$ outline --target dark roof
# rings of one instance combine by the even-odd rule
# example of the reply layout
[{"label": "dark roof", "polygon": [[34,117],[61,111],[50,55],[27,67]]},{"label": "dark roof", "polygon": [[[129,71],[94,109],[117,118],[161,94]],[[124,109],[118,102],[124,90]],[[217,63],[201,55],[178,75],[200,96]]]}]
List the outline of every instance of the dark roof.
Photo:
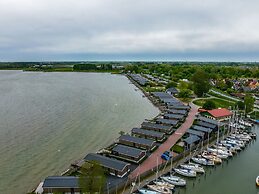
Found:
[{"label": "dark roof", "polygon": [[168,109],[167,112],[170,113],[177,114],[181,114],[185,115],[187,112],[187,110],[183,110],[173,109]]},{"label": "dark roof", "polygon": [[177,109],[186,110],[190,109],[190,107],[185,105],[174,104],[169,104],[171,105],[168,105],[169,110],[170,109],[174,108],[172,109]]},{"label": "dark roof", "polygon": [[78,177],[70,176],[50,176],[45,179],[43,184],[43,188],[79,188],[78,179]]},{"label": "dark roof", "polygon": [[169,114],[168,113],[164,114],[165,119],[166,118],[173,119],[180,119],[184,118],[184,115],[180,114]]},{"label": "dark roof", "polygon": [[204,136],[204,132],[196,130],[190,129],[187,130],[187,131],[189,134],[196,135],[203,138]]},{"label": "dark roof", "polygon": [[209,128],[214,129],[218,126],[210,123],[209,123],[201,121],[198,121],[197,124],[201,126]]},{"label": "dark roof", "polygon": [[148,83],[149,82],[148,79],[145,78],[138,74],[129,74],[130,77],[141,85],[144,85]]},{"label": "dark roof", "polygon": [[190,135],[189,137],[183,140],[185,142],[189,145],[194,143],[200,140],[200,138],[198,136],[194,135]]},{"label": "dark roof", "polygon": [[202,132],[211,133],[212,131],[212,129],[210,128],[200,126],[196,125],[192,125],[192,127],[191,128],[195,130],[202,131]]},{"label": "dark roof", "polygon": [[138,128],[133,128],[132,131],[132,133],[145,135],[153,137],[162,138],[164,137],[164,133],[155,131],[142,129]]},{"label": "dark roof", "polygon": [[159,98],[173,98],[171,95],[165,92],[152,92],[153,95]]},{"label": "dark roof", "polygon": [[167,89],[166,92],[177,93],[178,93],[178,90],[176,89],[177,88],[171,87]]},{"label": "dark roof", "polygon": [[141,127],[145,129],[146,128],[153,129],[157,129],[167,131],[169,131],[173,128],[171,126],[167,126],[159,124],[147,122],[143,122],[141,125]]},{"label": "dark roof", "polygon": [[137,158],[143,153],[145,153],[145,151],[140,149],[135,148],[128,146],[118,144],[118,145],[115,146],[112,150],[113,154],[115,152],[119,154],[128,156],[132,157]]},{"label": "dark roof", "polygon": [[111,158],[104,156],[103,156],[99,154],[91,153],[87,155],[84,159],[84,160],[89,162],[92,161],[97,161],[102,166],[106,168],[113,169],[119,171],[123,171],[123,170],[125,167],[130,165],[131,164],[122,161]]},{"label": "dark roof", "polygon": [[161,98],[161,102],[162,101],[165,103],[173,103],[182,104],[180,101],[174,98]]},{"label": "dark roof", "polygon": [[200,117],[199,115],[198,120],[206,122],[212,124],[221,126],[224,124],[220,122],[219,122],[216,120],[201,116]]},{"label": "dark roof", "polygon": [[152,146],[155,142],[155,141],[148,139],[136,137],[128,135],[124,135],[120,136],[119,140],[130,142],[139,144],[148,146]]},{"label": "dark roof", "polygon": [[178,120],[164,119],[160,118],[155,121],[158,123],[160,123],[169,125],[173,125],[173,126],[177,125],[179,121]]}]

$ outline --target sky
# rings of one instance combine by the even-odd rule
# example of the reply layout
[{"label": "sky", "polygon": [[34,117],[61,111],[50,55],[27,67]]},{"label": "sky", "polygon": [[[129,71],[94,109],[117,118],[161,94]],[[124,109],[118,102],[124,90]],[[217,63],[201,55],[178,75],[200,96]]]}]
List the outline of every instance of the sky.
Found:
[{"label": "sky", "polygon": [[259,61],[259,0],[253,0],[128,0],[0,0],[0,61],[47,61],[54,60],[58,61],[67,60],[149,60],[168,61],[172,60],[187,61],[197,60],[212,61]]}]

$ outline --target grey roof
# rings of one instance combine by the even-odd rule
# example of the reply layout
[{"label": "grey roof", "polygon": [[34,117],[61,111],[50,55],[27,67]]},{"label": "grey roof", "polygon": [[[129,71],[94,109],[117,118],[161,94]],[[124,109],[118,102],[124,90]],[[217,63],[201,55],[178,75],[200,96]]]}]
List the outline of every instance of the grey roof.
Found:
[{"label": "grey roof", "polygon": [[200,126],[196,125],[192,125],[192,127],[191,128],[195,130],[202,131],[202,132],[211,133],[212,131],[212,129],[210,128]]},{"label": "grey roof", "polygon": [[152,92],[153,95],[159,98],[173,98],[171,95],[165,92]]},{"label": "grey roof", "polygon": [[50,176],[45,179],[43,184],[43,188],[79,188],[78,179],[78,177],[70,176]]},{"label": "grey roof", "polygon": [[160,118],[155,121],[158,123],[160,123],[174,126],[178,124],[179,121],[178,120],[164,119]]},{"label": "grey roof", "polygon": [[91,153],[87,155],[84,159],[84,160],[89,162],[92,161],[96,161],[102,165],[102,166],[107,168],[112,169],[119,171],[123,171],[123,170],[125,167],[130,165],[131,164],[122,161],[111,158],[104,156],[103,156],[99,154]]},{"label": "grey roof", "polygon": [[201,116],[200,116],[197,118],[201,121],[205,121],[204,122],[216,125],[222,126],[224,124],[220,122],[219,122],[216,120]]},{"label": "grey roof", "polygon": [[185,142],[189,145],[194,143],[200,140],[200,138],[198,136],[194,135],[190,135],[189,137],[183,140]]},{"label": "grey roof", "polygon": [[202,121],[198,121],[197,124],[201,126],[209,128],[214,129],[218,126],[213,124],[212,124]]},{"label": "grey roof", "polygon": [[176,89],[177,88],[171,87],[167,89],[166,92],[177,93],[178,93],[178,90]]},{"label": "grey roof", "polygon": [[139,144],[148,146],[152,146],[155,142],[155,141],[148,139],[136,137],[128,135],[123,135],[121,136],[120,136],[119,140],[121,140],[125,141]]},{"label": "grey roof", "polygon": [[196,130],[190,129],[187,130],[187,131],[189,134],[196,135],[203,138],[204,136],[204,132]]},{"label": "grey roof", "polygon": [[132,133],[136,134],[140,134],[149,136],[158,138],[162,138],[164,137],[164,133],[155,131],[142,129],[138,128],[133,128],[132,131]]},{"label": "grey roof", "polygon": [[178,114],[169,114],[168,113],[164,114],[165,119],[166,118],[173,119],[183,119],[184,117],[184,115]]},{"label": "grey roof", "polygon": [[129,156],[134,158],[138,158],[142,153],[145,153],[145,151],[140,149],[135,148],[128,146],[118,144],[118,145],[115,146],[112,150],[113,154],[114,152],[122,155],[124,155]]},{"label": "grey roof", "polygon": [[190,107],[185,105],[174,104],[169,104],[171,105],[168,105],[169,110],[170,109],[174,108],[172,109],[177,109],[186,110],[190,109]]},{"label": "grey roof", "polygon": [[147,122],[143,122],[141,125],[142,128],[157,129],[167,131],[171,131],[172,127],[171,126],[167,126],[159,124]]},{"label": "grey roof", "polygon": [[187,110],[183,110],[173,109],[168,109],[167,111],[168,113],[179,114],[185,115],[187,112]]},{"label": "grey roof", "polygon": [[161,98],[161,102],[162,101],[165,103],[182,103],[180,101],[174,98]]},{"label": "grey roof", "polygon": [[129,74],[130,77],[141,85],[144,85],[148,83],[149,82],[148,79],[145,78],[138,74]]}]

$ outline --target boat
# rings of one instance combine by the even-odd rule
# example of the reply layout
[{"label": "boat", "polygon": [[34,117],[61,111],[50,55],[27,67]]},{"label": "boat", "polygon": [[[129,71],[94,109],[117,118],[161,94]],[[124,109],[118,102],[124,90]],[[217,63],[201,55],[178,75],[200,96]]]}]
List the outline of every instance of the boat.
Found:
[{"label": "boat", "polygon": [[205,151],[201,154],[202,156],[202,157],[206,159],[213,160],[215,164],[221,164],[222,162],[221,158],[220,158],[216,155],[211,154]]},{"label": "boat", "polygon": [[186,185],[186,181],[183,179],[179,177],[170,175],[171,176],[162,176],[161,179],[176,186],[184,186]]},{"label": "boat", "polygon": [[256,184],[259,188],[259,176],[257,176],[256,180]]},{"label": "boat", "polygon": [[226,151],[220,149],[216,149],[209,147],[208,146],[207,151],[215,153],[223,154],[224,155],[233,156],[233,154],[229,151],[228,150]]},{"label": "boat", "polygon": [[143,189],[139,189],[138,192],[141,194],[160,194],[157,192],[146,189],[142,188]]},{"label": "boat", "polygon": [[154,184],[160,186],[167,188],[171,190],[174,190],[175,189],[175,185],[169,183],[164,181],[154,180],[156,181],[153,181]]},{"label": "boat", "polygon": [[151,184],[147,185],[148,188],[156,192],[163,194],[172,194],[172,191],[169,189],[165,187],[156,185],[154,184],[152,185]]},{"label": "boat", "polygon": [[205,173],[205,171],[203,167],[198,164],[193,163],[189,162],[188,164],[181,164],[180,166],[183,168],[195,171],[198,173]]},{"label": "boat", "polygon": [[194,157],[192,158],[191,158],[194,162],[202,165],[209,166],[214,166],[214,164],[215,166],[214,161],[210,160],[200,157]]},{"label": "boat", "polygon": [[190,170],[188,169],[178,168],[173,169],[175,170],[175,172],[183,176],[190,177],[196,177],[197,173],[196,175],[196,171]]}]

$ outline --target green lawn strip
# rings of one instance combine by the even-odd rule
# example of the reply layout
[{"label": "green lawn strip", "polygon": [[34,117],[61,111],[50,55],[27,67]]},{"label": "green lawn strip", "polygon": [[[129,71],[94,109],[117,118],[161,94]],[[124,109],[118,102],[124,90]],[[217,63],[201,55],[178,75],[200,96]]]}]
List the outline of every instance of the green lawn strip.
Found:
[{"label": "green lawn strip", "polygon": [[235,105],[235,102],[231,101],[227,101],[219,99],[213,98],[209,99],[201,99],[193,101],[193,103],[197,105],[202,107],[204,103],[208,100],[212,100],[215,104],[217,108],[229,108],[229,106],[231,106]]},{"label": "green lawn strip", "polygon": [[184,151],[184,147],[183,147],[179,145],[175,144],[170,150],[174,152],[179,154],[183,152]]}]

